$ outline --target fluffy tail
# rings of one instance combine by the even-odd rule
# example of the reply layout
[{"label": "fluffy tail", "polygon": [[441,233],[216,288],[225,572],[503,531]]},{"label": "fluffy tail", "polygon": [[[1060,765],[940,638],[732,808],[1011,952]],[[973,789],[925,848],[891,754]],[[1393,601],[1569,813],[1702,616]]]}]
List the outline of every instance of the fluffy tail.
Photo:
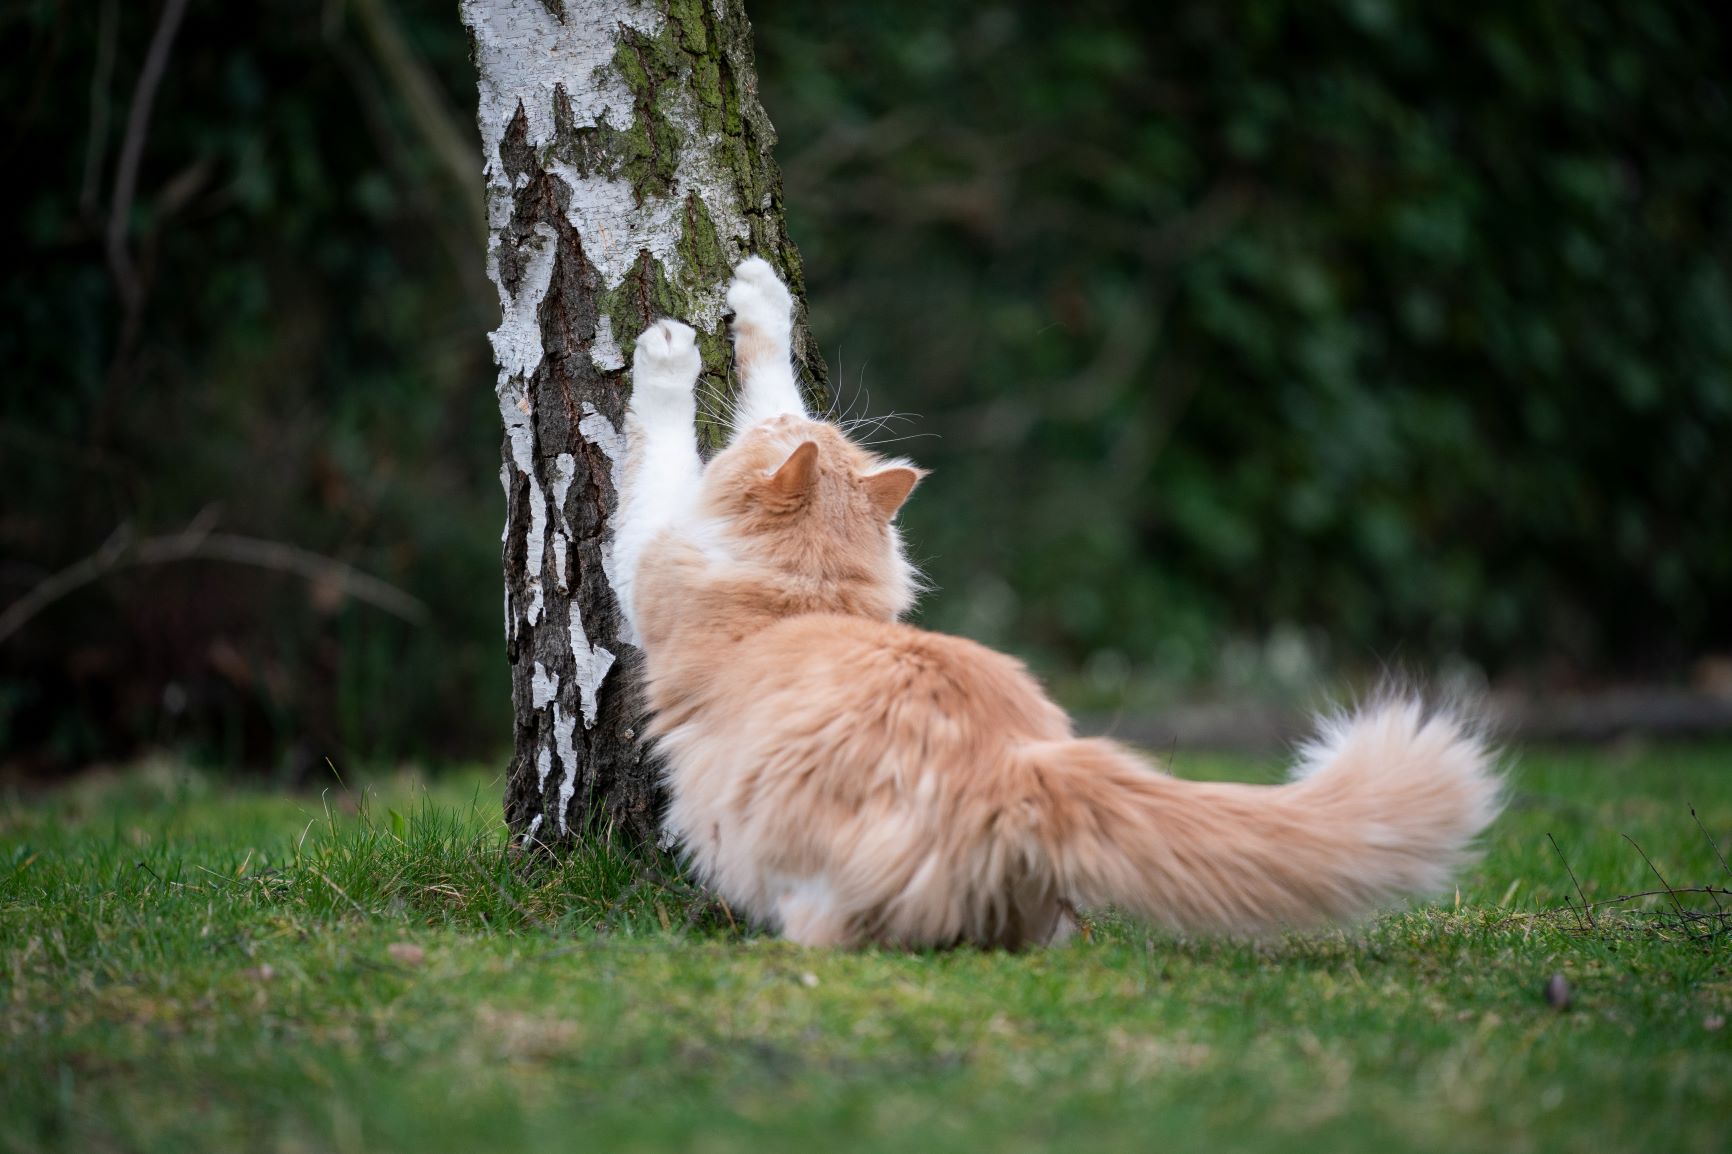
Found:
[{"label": "fluffy tail", "polygon": [[1501,787],[1489,749],[1479,735],[1449,713],[1428,713],[1420,703],[1402,699],[1323,721],[1288,783],[1276,786],[1183,781],[1157,772],[1115,742],[1095,738],[1025,746],[1038,841],[1056,873],[1060,893],[1083,906],[1112,904],[1141,917],[1184,931],[1249,932],[1359,917],[1394,899],[1443,891],[1501,805]]}]

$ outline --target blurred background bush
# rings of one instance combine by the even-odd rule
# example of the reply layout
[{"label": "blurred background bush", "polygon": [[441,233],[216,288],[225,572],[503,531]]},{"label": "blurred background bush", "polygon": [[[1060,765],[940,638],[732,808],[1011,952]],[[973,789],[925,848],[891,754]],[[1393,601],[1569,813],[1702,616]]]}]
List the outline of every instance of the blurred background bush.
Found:
[{"label": "blurred background bush", "polygon": [[[779,129],[792,231],[806,258],[814,321],[846,407],[920,414],[884,431],[935,473],[905,516],[915,552],[937,585],[922,618],[1025,655],[1081,708],[1132,708],[1199,690],[1257,693],[1399,663],[1544,686],[1687,680],[1732,639],[1732,117],[1727,26],[1712,7],[1681,2],[1007,4],[752,0],[763,98]],[[327,758],[449,760],[502,748],[510,716],[499,626],[497,419],[488,342],[498,303],[483,276],[473,72],[452,0],[193,0],[176,32],[143,132],[138,98],[165,7],[156,2],[22,0],[0,12],[8,264],[0,335],[0,605],[84,558],[193,527],[295,545],[383,578],[429,607],[420,625],[286,572],[208,560],[119,565],[0,639],[0,750],[10,771],[48,772],[165,743],[294,779]]]}]

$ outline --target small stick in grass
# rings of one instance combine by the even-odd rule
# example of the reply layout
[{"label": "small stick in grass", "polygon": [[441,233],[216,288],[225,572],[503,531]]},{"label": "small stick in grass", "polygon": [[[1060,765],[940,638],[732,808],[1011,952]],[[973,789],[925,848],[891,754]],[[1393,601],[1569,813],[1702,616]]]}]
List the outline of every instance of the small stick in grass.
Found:
[{"label": "small stick in grass", "polygon": [[1728,874],[1732,874],[1732,866],[1729,866],[1716,841],[1703,824],[1692,804],[1689,808],[1691,816],[1698,826],[1723,868]]},{"label": "small stick in grass", "polygon": [[1567,859],[1552,834],[1548,831],[1547,836],[1559,858],[1564,865],[1581,899],[1583,909],[1585,913],[1590,927],[1597,929],[1597,924],[1582,887]]},{"label": "small stick in grass", "polygon": [[1694,917],[1685,910],[1676,892],[1665,879],[1651,859],[1637,842],[1627,834],[1622,834],[1625,840],[1629,842],[1643,858],[1670,898],[1681,920],[1686,934],[1690,935],[1689,927]]}]

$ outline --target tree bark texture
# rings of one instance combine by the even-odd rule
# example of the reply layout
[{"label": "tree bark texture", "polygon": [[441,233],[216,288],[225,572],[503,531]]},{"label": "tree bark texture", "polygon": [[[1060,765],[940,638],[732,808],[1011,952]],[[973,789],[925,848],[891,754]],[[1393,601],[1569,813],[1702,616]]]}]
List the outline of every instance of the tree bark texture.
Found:
[{"label": "tree bark texture", "polygon": [[[487,268],[500,296],[502,322],[491,338],[498,367],[497,391],[505,432],[501,476],[507,503],[502,544],[506,649],[512,672],[515,738],[505,797],[506,818],[515,839],[557,848],[596,833],[642,842],[657,837],[660,781],[643,747],[637,652],[619,610],[610,552],[632,344],[648,322],[666,315],[696,328],[705,366],[699,392],[721,411],[733,387],[722,297],[732,264],[754,252],[772,263],[801,298],[801,264],[785,229],[772,128],[757,98],[750,29],[741,0],[461,0],[477,70],[489,234]],[[803,302],[793,346],[808,387],[824,399],[826,368],[805,330]],[[700,435],[708,446],[720,443],[713,411]]]}]

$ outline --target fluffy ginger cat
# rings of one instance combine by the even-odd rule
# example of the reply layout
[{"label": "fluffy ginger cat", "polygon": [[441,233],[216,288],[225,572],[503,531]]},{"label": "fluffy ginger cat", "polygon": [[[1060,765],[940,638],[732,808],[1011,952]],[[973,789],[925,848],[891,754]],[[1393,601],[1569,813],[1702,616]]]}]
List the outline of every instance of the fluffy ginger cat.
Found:
[{"label": "fluffy ginger cat", "polygon": [[666,820],[706,882],[734,907],[796,942],[817,946],[1029,946],[1065,936],[1073,908],[1109,905],[1179,931],[1252,933],[1362,915],[1397,897],[1440,891],[1500,804],[1490,752],[1469,726],[1411,700],[1391,699],[1323,722],[1286,785],[1197,783],[1170,777],[1112,740],[1075,738],[1070,722],[1019,662],[971,642],[898,623],[917,591],[893,518],[923,473],[905,461],[881,459],[805,411],[790,361],[791,296],[767,263],[754,257],[738,266],[728,292],[740,387],[730,444],[705,465],[696,450],[694,388],[701,367],[692,329],[671,319],[654,323],[636,342],[622,498],[615,541],[616,577],[644,653],[653,736],[666,762],[671,804]]}]

